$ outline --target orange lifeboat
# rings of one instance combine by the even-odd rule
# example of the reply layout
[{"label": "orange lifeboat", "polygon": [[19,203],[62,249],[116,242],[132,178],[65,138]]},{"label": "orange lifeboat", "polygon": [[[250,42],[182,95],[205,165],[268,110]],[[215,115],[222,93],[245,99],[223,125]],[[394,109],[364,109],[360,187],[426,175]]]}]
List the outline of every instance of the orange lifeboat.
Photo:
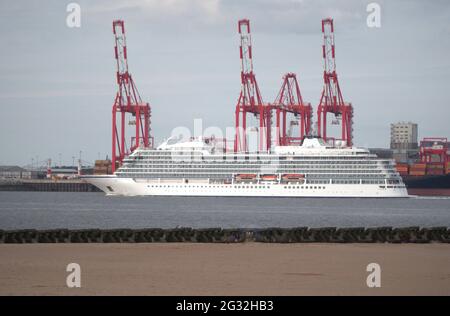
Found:
[{"label": "orange lifeboat", "polygon": [[302,179],[304,178],[304,174],[283,174],[282,177],[282,179],[287,180],[295,180]]},{"label": "orange lifeboat", "polygon": [[249,180],[256,179],[256,174],[237,174],[236,177],[236,179],[243,180]]},{"label": "orange lifeboat", "polygon": [[277,180],[277,176],[272,174],[268,174],[266,175],[262,175],[261,178],[262,180],[267,181],[275,181]]}]

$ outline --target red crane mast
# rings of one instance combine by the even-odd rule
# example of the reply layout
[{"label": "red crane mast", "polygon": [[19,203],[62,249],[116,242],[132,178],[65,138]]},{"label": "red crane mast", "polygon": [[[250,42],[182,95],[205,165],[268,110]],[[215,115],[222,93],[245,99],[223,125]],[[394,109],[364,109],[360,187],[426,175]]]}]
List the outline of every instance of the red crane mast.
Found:
[{"label": "red crane mast", "polygon": [[[296,143],[300,143],[304,136],[310,134],[312,117],[312,108],[310,103],[305,103],[302,97],[296,75],[293,73],[286,73],[283,78],[283,82],[280,90],[273,104],[276,111],[276,124],[277,136],[276,140],[277,144],[284,146]],[[287,130],[286,119],[288,113],[292,113],[296,117],[298,117],[299,133],[299,137],[287,136]]]},{"label": "red crane mast", "polygon": [[318,135],[327,140],[327,113],[333,113],[337,119],[341,119],[342,128],[341,139],[346,141],[347,146],[352,146],[353,142],[352,128],[353,108],[350,103],[345,103],[340,89],[336,70],[335,55],[334,27],[332,18],[322,19],[322,31],[324,38],[323,50],[324,66],[324,86],[320,101],[318,108]]},{"label": "red crane mast", "polygon": [[[117,79],[118,89],[112,109],[112,171],[114,172],[117,166],[121,164],[124,158],[137,148],[141,146],[153,148],[153,138],[150,134],[150,125],[151,109],[149,103],[143,102],[136,87],[128,68],[127,51],[124,21],[116,19],[113,23],[113,32],[115,39],[115,57],[117,64],[117,71],[116,75]],[[134,121],[129,122],[130,125],[135,125],[134,132],[134,136],[132,136],[128,147],[126,143],[126,120],[129,116],[134,117]]]},{"label": "red crane mast", "polygon": [[271,110],[270,105],[264,103],[253,70],[252,48],[250,28],[250,21],[247,19],[238,20],[238,31],[240,35],[240,48],[241,70],[241,92],[236,106],[235,115],[235,124],[236,130],[235,134],[234,149],[235,152],[242,151],[248,151],[247,137],[246,133],[247,125],[247,114],[251,113],[259,119],[259,145],[258,149],[261,151],[270,149],[271,139],[270,135],[271,121]]}]

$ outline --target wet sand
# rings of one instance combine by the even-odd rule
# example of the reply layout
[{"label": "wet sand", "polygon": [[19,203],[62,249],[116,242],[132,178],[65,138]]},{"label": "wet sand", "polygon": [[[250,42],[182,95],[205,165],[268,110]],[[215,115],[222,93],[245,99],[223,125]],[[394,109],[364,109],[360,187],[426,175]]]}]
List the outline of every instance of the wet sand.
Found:
[{"label": "wet sand", "polygon": [[[0,244],[0,295],[450,295],[450,244],[263,244],[259,243],[223,244],[154,243],[147,244]],[[67,288],[66,283],[66,266],[73,261],[81,265],[81,288]],[[366,267],[371,261],[381,265],[381,288],[368,288],[366,284]]]}]

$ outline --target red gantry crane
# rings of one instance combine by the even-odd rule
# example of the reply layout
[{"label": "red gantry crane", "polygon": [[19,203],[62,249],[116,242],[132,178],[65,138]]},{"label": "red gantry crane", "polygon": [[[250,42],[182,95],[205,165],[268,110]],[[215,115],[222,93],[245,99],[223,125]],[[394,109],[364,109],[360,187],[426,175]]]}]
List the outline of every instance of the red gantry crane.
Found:
[{"label": "red gantry crane", "polygon": [[336,70],[335,55],[334,27],[332,18],[329,18],[322,20],[322,31],[324,38],[323,50],[324,66],[324,86],[320,101],[318,108],[318,135],[327,140],[327,113],[333,113],[336,119],[341,119],[342,130],[341,139],[345,141],[347,146],[352,146],[353,142],[352,135],[352,128],[353,108],[351,104],[344,102],[339,85]]},{"label": "red gantry crane", "polygon": [[[276,128],[277,134],[276,141],[277,145],[288,146],[286,145],[300,144],[304,136],[310,134],[312,115],[312,108],[310,103],[305,103],[302,98],[299,85],[295,73],[286,73],[283,78],[283,84],[273,105],[276,110]],[[287,135],[287,126],[286,121],[288,113],[292,113],[297,118],[298,116],[299,136],[295,137],[291,135]]]},{"label": "red gantry crane", "polygon": [[247,114],[251,113],[259,119],[259,151],[265,151],[270,149],[271,141],[270,131],[271,125],[271,109],[270,105],[263,102],[253,69],[252,48],[250,29],[250,21],[247,19],[238,20],[238,31],[240,35],[241,82],[241,92],[236,106],[235,115],[235,125],[236,129],[234,145],[234,151],[248,151],[247,137],[246,133],[247,129]]},{"label": "red gantry crane", "polygon": [[424,163],[431,163],[433,162],[433,158],[437,158],[438,161],[434,161],[439,164],[443,164],[446,165],[450,160],[448,153],[449,148],[448,145],[449,144],[447,138],[441,137],[425,137],[420,143],[420,151],[419,153],[420,157],[420,161]]},{"label": "red gantry crane", "polygon": [[[150,133],[150,125],[151,109],[149,103],[143,102],[136,87],[128,68],[126,39],[124,25],[124,21],[116,19],[113,23],[113,31],[115,39],[115,58],[117,62],[117,78],[118,89],[112,109],[112,172],[114,172],[117,166],[121,164],[124,158],[137,148],[141,146],[153,148],[153,138]],[[134,132],[134,136],[132,136],[128,147],[126,143],[126,121],[127,117],[134,117],[134,120],[129,121],[129,125],[135,125]]]}]

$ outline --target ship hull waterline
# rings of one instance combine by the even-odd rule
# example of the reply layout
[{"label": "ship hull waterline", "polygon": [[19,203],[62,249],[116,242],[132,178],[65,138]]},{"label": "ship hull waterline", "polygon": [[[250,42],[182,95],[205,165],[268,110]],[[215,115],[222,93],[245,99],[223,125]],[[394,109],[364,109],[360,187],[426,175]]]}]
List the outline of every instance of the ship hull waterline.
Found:
[{"label": "ship hull waterline", "polygon": [[200,182],[191,183],[166,181],[162,182],[151,180],[118,177],[114,175],[108,176],[84,176],[83,180],[97,187],[109,196],[175,196],[218,197],[300,197],[331,198],[406,198],[411,197],[407,192],[406,188],[393,186],[376,184],[370,185],[366,184],[362,186],[358,184],[331,184],[311,185],[294,183],[290,184],[266,183],[242,183],[224,184]]}]

